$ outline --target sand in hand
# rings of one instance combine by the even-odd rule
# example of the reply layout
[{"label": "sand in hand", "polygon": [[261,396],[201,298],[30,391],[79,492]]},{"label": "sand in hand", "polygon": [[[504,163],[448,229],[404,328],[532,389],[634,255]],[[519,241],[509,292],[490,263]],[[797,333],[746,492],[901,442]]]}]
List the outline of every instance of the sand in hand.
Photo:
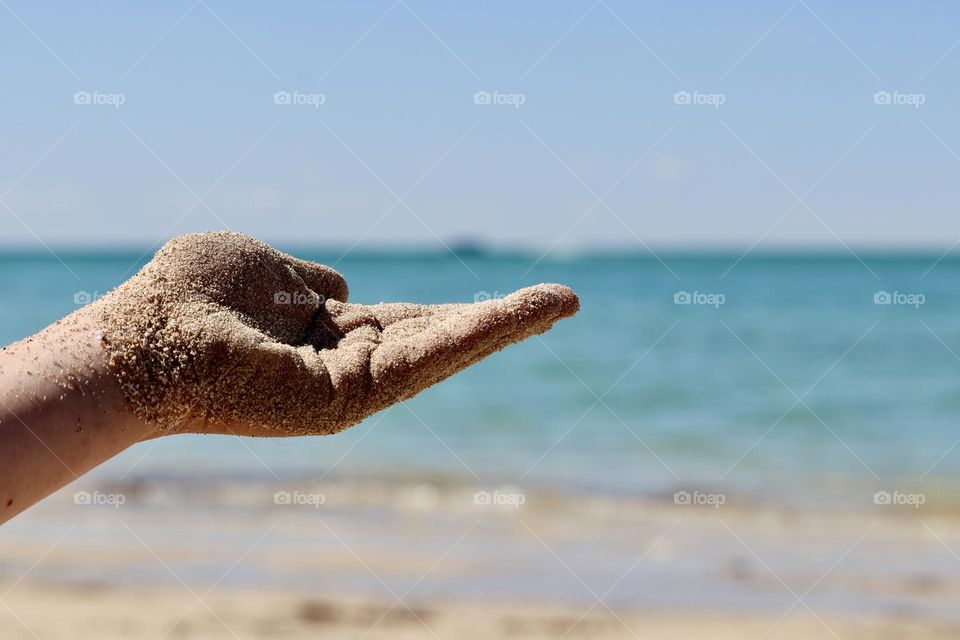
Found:
[{"label": "sand in hand", "polygon": [[347,304],[348,286],[341,275],[329,267],[288,256],[255,239],[230,232],[185,235],[169,241],[141,271],[93,306],[113,371],[136,413],[162,431],[225,431],[255,435],[327,434],[337,432],[392,404],[408,398],[510,344],[547,331],[555,321],[575,314],[580,306],[576,295],[566,287],[549,283],[525,288],[502,299],[470,304],[422,305],[404,303],[369,305]]}]

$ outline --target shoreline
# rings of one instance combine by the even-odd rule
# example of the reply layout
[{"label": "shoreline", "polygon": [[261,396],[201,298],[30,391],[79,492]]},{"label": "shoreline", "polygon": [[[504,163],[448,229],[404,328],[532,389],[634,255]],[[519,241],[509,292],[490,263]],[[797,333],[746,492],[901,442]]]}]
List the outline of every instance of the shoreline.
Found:
[{"label": "shoreline", "polygon": [[[849,482],[833,493],[798,487],[793,494],[748,492],[747,487],[728,483],[671,483],[642,490],[612,492],[604,488],[562,486],[541,480],[511,481],[509,476],[480,481],[466,474],[432,473],[416,468],[379,473],[287,473],[282,480],[263,475],[222,472],[120,475],[95,471],[72,490],[124,495],[130,503],[159,506],[172,502],[223,507],[270,508],[277,493],[323,496],[322,506],[346,508],[359,507],[382,507],[392,509],[474,511],[486,505],[476,504],[477,493],[486,493],[506,511],[515,508],[617,515],[628,509],[677,511],[673,507],[689,507],[686,511],[721,512],[743,515],[774,515],[785,518],[821,516],[910,520],[939,518],[960,523],[960,492],[955,492],[953,481],[937,479],[921,483],[894,482],[853,484]],[[511,495],[523,501],[519,506]]]}]

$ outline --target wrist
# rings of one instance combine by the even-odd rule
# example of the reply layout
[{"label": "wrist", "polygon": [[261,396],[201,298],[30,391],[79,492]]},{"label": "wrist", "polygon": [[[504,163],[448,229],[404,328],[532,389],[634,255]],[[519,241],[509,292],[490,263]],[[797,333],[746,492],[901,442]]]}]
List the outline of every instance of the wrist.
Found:
[{"label": "wrist", "polygon": [[153,436],[150,426],[135,415],[124,398],[118,381],[109,368],[107,356],[102,344],[94,314],[88,306],[53,324],[36,334],[7,347],[0,354],[0,385],[4,410],[20,417],[30,428],[30,422],[23,416],[33,416],[44,421],[55,420],[65,429],[72,428],[78,433],[86,431],[108,432],[121,449]]},{"label": "wrist", "polygon": [[123,397],[118,383],[110,372],[94,319],[87,309],[82,309],[35,335],[0,350],[0,507],[0,523],[7,520],[39,500],[75,480],[81,475],[134,444],[152,436],[148,426],[134,415]]}]

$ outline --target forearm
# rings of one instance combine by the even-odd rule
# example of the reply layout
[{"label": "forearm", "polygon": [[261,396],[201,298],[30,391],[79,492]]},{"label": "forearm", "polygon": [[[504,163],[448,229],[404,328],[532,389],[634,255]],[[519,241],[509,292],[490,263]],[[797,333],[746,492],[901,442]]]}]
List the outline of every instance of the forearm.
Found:
[{"label": "forearm", "polygon": [[0,522],[5,521],[146,436],[144,426],[129,410],[107,367],[94,322],[89,314],[81,310],[35,335],[0,350]]}]

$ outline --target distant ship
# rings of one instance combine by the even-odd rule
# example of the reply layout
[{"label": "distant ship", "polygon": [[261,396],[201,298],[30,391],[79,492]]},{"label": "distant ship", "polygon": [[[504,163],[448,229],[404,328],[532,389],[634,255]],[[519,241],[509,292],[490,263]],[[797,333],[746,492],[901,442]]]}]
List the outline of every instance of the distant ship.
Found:
[{"label": "distant ship", "polygon": [[474,257],[488,255],[489,251],[482,241],[475,239],[465,238],[463,239],[456,239],[448,243],[450,250],[457,255],[461,257]]}]

